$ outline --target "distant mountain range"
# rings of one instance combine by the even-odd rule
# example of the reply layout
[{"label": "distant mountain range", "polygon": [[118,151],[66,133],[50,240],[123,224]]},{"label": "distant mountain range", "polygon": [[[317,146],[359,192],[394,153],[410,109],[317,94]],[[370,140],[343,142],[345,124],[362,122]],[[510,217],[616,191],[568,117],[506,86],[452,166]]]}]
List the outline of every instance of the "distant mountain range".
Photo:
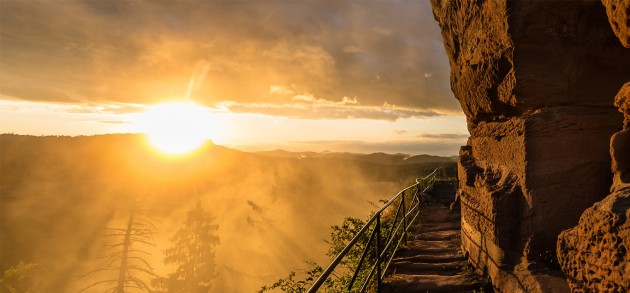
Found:
[{"label": "distant mountain range", "polygon": [[267,151],[255,152],[257,154],[274,157],[291,158],[296,158],[300,159],[305,158],[324,158],[347,159],[387,165],[404,165],[434,162],[457,162],[458,156],[453,156],[447,157],[428,155],[424,154],[420,155],[399,154],[389,154],[380,152],[376,153],[366,154],[343,152],[330,152],[326,151],[322,152],[292,152],[280,149],[272,151]]}]

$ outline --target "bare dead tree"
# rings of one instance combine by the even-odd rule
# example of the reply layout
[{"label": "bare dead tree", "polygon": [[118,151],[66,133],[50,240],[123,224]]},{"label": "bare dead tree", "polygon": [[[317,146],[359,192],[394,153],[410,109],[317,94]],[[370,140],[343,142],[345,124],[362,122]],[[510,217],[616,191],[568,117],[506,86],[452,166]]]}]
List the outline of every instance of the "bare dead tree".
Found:
[{"label": "bare dead tree", "polygon": [[82,288],[79,292],[83,292],[91,288],[98,287],[104,287],[103,292],[120,293],[136,291],[147,292],[153,291],[146,280],[150,280],[157,277],[151,265],[145,258],[152,254],[146,251],[147,247],[155,246],[153,238],[153,234],[156,230],[153,219],[146,210],[138,209],[135,202],[129,211],[129,215],[124,228],[106,228],[107,233],[103,236],[109,243],[105,245],[103,250],[105,265],[80,277],[81,278],[96,274],[109,275],[113,277],[95,282],[86,287]]}]

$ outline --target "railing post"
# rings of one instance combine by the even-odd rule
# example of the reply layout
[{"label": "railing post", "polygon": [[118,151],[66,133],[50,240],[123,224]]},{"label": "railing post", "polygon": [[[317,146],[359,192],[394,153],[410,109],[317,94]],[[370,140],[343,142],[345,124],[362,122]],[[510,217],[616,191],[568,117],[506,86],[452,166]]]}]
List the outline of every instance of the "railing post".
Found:
[{"label": "railing post", "polygon": [[381,238],[381,213],[379,212],[377,216],[376,223],[377,234],[376,235],[376,252],[377,280],[377,292],[381,292],[382,281],[381,278],[382,273],[381,272],[381,261],[380,257],[381,253],[381,242],[380,244]]},{"label": "railing post", "polygon": [[402,196],[402,212],[403,230],[403,239],[405,246],[407,243],[406,222],[406,218],[405,199],[405,194],[403,191]]}]

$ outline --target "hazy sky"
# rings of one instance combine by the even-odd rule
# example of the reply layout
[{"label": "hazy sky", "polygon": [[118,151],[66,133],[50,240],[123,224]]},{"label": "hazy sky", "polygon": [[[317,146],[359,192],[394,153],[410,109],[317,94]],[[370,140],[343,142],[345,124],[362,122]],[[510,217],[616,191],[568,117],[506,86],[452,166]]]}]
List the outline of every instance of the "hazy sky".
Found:
[{"label": "hazy sky", "polygon": [[463,113],[450,91],[448,62],[444,52],[438,26],[433,18],[428,1],[252,1],[73,1],[0,0],[0,131],[24,134],[64,134],[71,135],[142,131],[137,122],[150,105],[189,98],[206,108],[211,122],[208,130],[215,142],[250,150],[282,148],[297,150],[333,150],[455,154],[458,146],[464,144],[467,132]]}]

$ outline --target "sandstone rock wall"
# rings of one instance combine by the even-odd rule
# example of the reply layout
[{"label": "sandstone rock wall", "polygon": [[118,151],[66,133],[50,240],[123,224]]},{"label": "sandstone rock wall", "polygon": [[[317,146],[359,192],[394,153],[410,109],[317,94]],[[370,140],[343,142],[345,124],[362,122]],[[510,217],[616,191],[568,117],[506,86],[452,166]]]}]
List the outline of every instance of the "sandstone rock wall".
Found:
[{"label": "sandstone rock wall", "polygon": [[630,52],[624,49],[611,29],[605,7],[597,0],[568,1],[446,0],[432,0],[434,15],[440,26],[451,68],[451,86],[466,115],[471,136],[466,146],[462,148],[459,165],[460,189],[462,208],[462,244],[471,261],[481,269],[487,271],[498,289],[506,292],[517,291],[546,292],[563,286],[552,274],[542,274],[553,266],[557,237],[561,231],[576,225],[584,210],[603,198],[612,183],[611,162],[608,142],[611,135],[620,129],[622,117],[614,107],[612,98],[624,82],[630,79]]},{"label": "sandstone rock wall", "polygon": [[[630,207],[630,82],[626,82],[615,97],[614,104],[624,115],[623,129],[612,136],[610,140],[610,153],[612,160],[611,168],[613,173],[611,192],[606,198],[587,209],[581,217],[578,225],[561,233],[558,239],[557,252],[558,258],[572,291],[577,292],[626,292],[630,291]],[[630,0],[603,0],[611,28],[624,47],[630,48],[630,40],[628,34],[630,30]],[[630,63],[625,63],[630,72]]]},{"label": "sandstone rock wall", "polygon": [[557,251],[558,259],[567,278],[572,291],[577,292],[630,292],[630,216],[630,81],[623,86],[615,99],[615,104],[624,115],[625,119],[622,131],[615,133],[610,140],[610,152],[612,159],[613,182],[610,195],[586,210],[581,217],[578,225],[561,233],[558,239]]},{"label": "sandstone rock wall", "polygon": [[[612,160],[613,182],[611,189],[611,193],[624,188],[630,187],[630,82],[628,82],[621,89],[615,99],[615,104],[624,115],[624,121],[623,130],[614,134],[611,139],[610,146]],[[626,1],[627,3],[628,10],[630,10],[630,1]],[[630,44],[627,45],[630,49]]]},{"label": "sandstone rock wall", "polygon": [[630,255],[628,251],[630,244],[630,188],[626,188],[614,192],[587,210],[582,216],[578,226],[563,232],[559,237],[557,252],[563,269],[573,292],[628,292],[630,288]]}]

